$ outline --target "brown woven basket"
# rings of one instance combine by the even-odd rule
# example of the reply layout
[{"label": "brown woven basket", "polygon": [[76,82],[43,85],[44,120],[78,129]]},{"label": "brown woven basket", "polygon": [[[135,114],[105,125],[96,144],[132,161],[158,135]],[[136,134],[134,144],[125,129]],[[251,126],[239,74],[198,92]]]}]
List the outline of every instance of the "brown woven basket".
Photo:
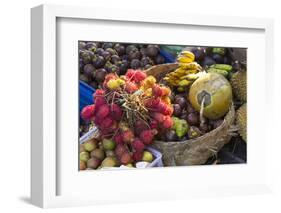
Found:
[{"label": "brown woven basket", "polygon": [[[173,166],[196,165],[203,164],[207,161],[209,157],[214,156],[225,144],[229,142],[233,133],[232,125],[234,121],[235,117],[235,110],[233,104],[225,117],[223,123],[217,128],[207,133],[202,136],[197,138],[179,142],[174,142],[154,141],[152,146],[157,149],[162,153],[163,157],[163,161],[165,166]],[[151,67],[146,71],[148,75],[152,75],[159,81],[168,73],[172,71],[179,66],[176,64],[164,64]]]}]

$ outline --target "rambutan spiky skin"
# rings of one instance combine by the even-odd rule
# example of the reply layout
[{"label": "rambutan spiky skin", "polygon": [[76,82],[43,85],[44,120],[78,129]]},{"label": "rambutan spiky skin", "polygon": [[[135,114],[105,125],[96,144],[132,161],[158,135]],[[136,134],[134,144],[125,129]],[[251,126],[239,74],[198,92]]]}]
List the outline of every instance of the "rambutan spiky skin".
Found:
[{"label": "rambutan spiky skin", "polygon": [[173,126],[173,119],[169,116],[165,116],[162,126],[164,127],[162,128],[169,129]]},{"label": "rambutan spiky skin", "polygon": [[133,82],[127,81],[125,84],[125,90],[126,92],[131,94],[132,93],[133,93],[138,90],[138,86]]},{"label": "rambutan spiky skin", "polygon": [[99,96],[104,96],[105,95],[105,91],[101,89],[97,89],[93,95],[94,99],[95,98]]},{"label": "rambutan spiky skin", "polygon": [[118,144],[123,145],[124,143],[123,138],[121,133],[117,133],[116,135],[115,133],[115,137],[114,135],[113,139],[117,145]]},{"label": "rambutan spiky skin", "polygon": [[90,120],[94,115],[95,105],[89,105],[87,106],[86,106],[82,109],[81,114],[82,119],[86,120]]},{"label": "rambutan spiky skin", "polygon": [[109,115],[110,110],[108,105],[104,104],[105,105],[102,105],[98,108],[96,108],[96,117],[100,118],[100,119],[104,118]]},{"label": "rambutan spiky skin", "polygon": [[132,143],[132,147],[137,151],[135,152],[140,152],[144,150],[145,146],[143,142],[138,138],[135,138]]},{"label": "rambutan spiky skin", "polygon": [[[95,108],[98,109],[103,105],[107,104],[105,98],[102,96],[97,96],[94,101],[95,105]],[[94,114],[96,114],[97,110],[96,109]]]},{"label": "rambutan spiky skin", "polygon": [[124,152],[120,158],[120,160],[121,164],[125,164],[124,165],[128,164],[132,162],[132,157],[130,153],[128,152]]},{"label": "rambutan spiky skin", "polygon": [[110,113],[113,118],[118,121],[121,120],[123,113],[123,112],[120,106],[114,103],[110,105]]},{"label": "rambutan spiky skin", "polygon": [[132,157],[134,161],[137,161],[135,162],[140,161],[141,161],[143,156],[143,151],[141,152],[134,152]]},{"label": "rambutan spiky skin", "polygon": [[163,122],[165,118],[165,116],[161,113],[157,112],[153,112],[152,114],[151,112],[151,116],[159,123],[163,123]]},{"label": "rambutan spiky skin", "polygon": [[152,91],[154,96],[159,97],[163,96],[163,93],[161,87],[159,85],[155,84],[154,86],[153,84]]},{"label": "rambutan spiky skin", "polygon": [[124,146],[126,145],[118,144],[115,149],[115,154],[118,155],[116,156],[120,158],[122,155],[124,153],[128,151],[126,147]]},{"label": "rambutan spiky skin", "polygon": [[151,144],[153,141],[153,140],[155,133],[153,130],[147,130],[143,131],[140,135],[140,138],[143,143],[147,145]]},{"label": "rambutan spiky skin", "polygon": [[139,120],[137,121],[136,122],[134,126],[134,131],[136,135],[138,135],[143,131],[149,128],[148,125],[143,122],[144,121]]},{"label": "rambutan spiky skin", "polygon": [[114,121],[113,120],[110,116],[108,116],[104,118],[100,125],[101,128],[104,129],[112,127]]},{"label": "rambutan spiky skin", "polygon": [[158,124],[157,120],[151,120],[150,123],[150,128],[153,129],[157,129],[158,125]]},{"label": "rambutan spiky skin", "polygon": [[142,81],[147,77],[146,73],[140,70],[138,70],[128,69],[128,70],[125,76],[126,76],[126,78],[130,81],[132,81],[136,83],[140,83]]},{"label": "rambutan spiky skin", "polygon": [[132,69],[128,69],[125,75],[128,80],[133,80],[134,74],[135,76],[136,71]]},{"label": "rambutan spiky skin", "polygon": [[146,73],[140,70],[136,70],[135,74],[133,78],[133,80],[137,83],[138,83],[142,81],[147,77]]},{"label": "rambutan spiky skin", "polygon": [[130,130],[125,130],[127,131],[123,131],[122,134],[122,140],[126,143],[130,143],[134,138],[134,133]]}]

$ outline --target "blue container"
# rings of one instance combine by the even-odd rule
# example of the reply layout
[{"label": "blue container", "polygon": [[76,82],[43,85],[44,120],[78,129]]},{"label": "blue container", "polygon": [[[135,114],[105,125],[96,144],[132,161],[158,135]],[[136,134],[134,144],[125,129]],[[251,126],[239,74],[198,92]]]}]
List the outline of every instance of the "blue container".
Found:
[{"label": "blue container", "polygon": [[176,57],[170,53],[162,49],[160,49],[160,55],[164,57],[165,61],[165,63],[174,63],[176,61]]},{"label": "blue container", "polygon": [[85,106],[90,105],[94,103],[93,98],[92,96],[95,91],[96,90],[82,81],[80,79],[79,84],[79,107],[80,113]]}]

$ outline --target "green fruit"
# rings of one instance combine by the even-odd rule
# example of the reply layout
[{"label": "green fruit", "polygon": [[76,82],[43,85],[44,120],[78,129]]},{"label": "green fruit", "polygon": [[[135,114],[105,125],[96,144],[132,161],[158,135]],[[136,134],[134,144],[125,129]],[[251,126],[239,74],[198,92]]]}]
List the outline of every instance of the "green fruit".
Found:
[{"label": "green fruit", "polygon": [[105,154],[103,150],[101,149],[94,149],[90,154],[91,157],[94,157],[100,159],[98,160],[103,160],[105,158]]},{"label": "green fruit", "polygon": [[247,100],[247,75],[246,71],[238,71],[232,75],[231,80],[230,80],[233,91],[234,94],[237,99],[241,101],[246,102]]},{"label": "green fruit", "polygon": [[223,116],[228,112],[230,107],[232,103],[232,89],[230,84],[226,78],[219,74],[215,73],[208,73],[201,76],[194,82],[190,88],[189,94],[189,98],[190,102],[196,111],[200,112],[202,102],[204,99],[203,114],[204,116],[210,119],[217,119]]},{"label": "green fruit", "polygon": [[114,141],[110,139],[103,139],[102,144],[105,150],[114,150],[114,149],[116,145]]},{"label": "green fruit", "polygon": [[225,48],[214,48],[213,47],[212,52],[215,53],[222,55],[225,55]]},{"label": "green fruit", "polygon": [[84,144],[80,144],[79,149],[79,151],[80,153],[86,151],[84,148]]},{"label": "green fruit", "polygon": [[244,104],[237,110],[236,115],[236,122],[239,128],[239,130],[238,131],[241,136],[246,143],[247,141],[247,105],[246,103]]},{"label": "green fruit", "polygon": [[102,161],[101,166],[102,168],[107,167],[114,167],[118,166],[118,163],[116,158],[114,157],[107,157]]},{"label": "green fruit", "polygon": [[143,154],[142,161],[151,162],[153,161],[153,155],[148,151],[144,151]]},{"label": "green fruit", "polygon": [[181,137],[185,136],[189,129],[189,126],[186,120],[177,118],[178,117],[172,117],[173,121],[173,124],[172,129],[175,130],[176,134],[179,138],[183,138]]},{"label": "green fruit", "polygon": [[79,156],[81,161],[86,162],[89,160],[90,156],[88,152],[84,151],[85,152],[81,152]]},{"label": "green fruit", "polygon": [[90,158],[87,162],[87,168],[95,169],[99,167],[97,166],[99,166],[101,161],[100,160],[100,159],[94,157]]},{"label": "green fruit", "polygon": [[97,142],[93,139],[91,139],[87,141],[84,143],[84,149],[89,152],[90,152],[96,148],[97,146]]},{"label": "green fruit", "polygon": [[232,70],[232,66],[227,64],[216,64],[209,66],[212,68],[223,70],[228,71],[228,72]]},{"label": "green fruit", "polygon": [[229,76],[228,75],[228,71],[220,69],[214,68],[210,67],[212,68],[210,68],[206,71],[209,73],[217,73],[223,75],[225,77]]}]

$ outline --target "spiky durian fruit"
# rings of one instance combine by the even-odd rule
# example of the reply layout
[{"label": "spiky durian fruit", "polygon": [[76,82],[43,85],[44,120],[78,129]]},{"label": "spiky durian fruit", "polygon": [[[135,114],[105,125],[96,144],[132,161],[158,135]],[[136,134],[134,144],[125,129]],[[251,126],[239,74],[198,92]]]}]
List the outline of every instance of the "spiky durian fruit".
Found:
[{"label": "spiky durian fruit", "polygon": [[247,101],[247,72],[245,71],[239,71],[235,73],[234,73],[232,77],[231,76],[231,81],[230,81],[232,86],[235,97],[239,100],[245,102]]},{"label": "spiky durian fruit", "polygon": [[237,110],[236,115],[236,124],[237,124],[239,129],[238,131],[240,135],[246,143],[247,141],[247,103],[244,104]]}]

